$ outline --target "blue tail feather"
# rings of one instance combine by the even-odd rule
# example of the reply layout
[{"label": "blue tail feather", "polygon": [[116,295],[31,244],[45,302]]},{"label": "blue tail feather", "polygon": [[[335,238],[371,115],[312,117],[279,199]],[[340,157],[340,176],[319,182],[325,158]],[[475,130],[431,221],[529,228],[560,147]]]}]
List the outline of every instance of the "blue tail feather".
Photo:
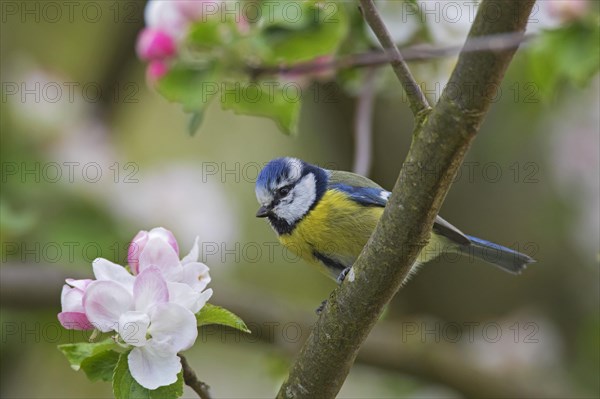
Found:
[{"label": "blue tail feather", "polygon": [[474,256],[482,260],[495,265],[513,274],[519,274],[528,264],[536,261],[527,255],[492,242],[471,236],[467,236],[472,243],[467,247],[473,251]]}]

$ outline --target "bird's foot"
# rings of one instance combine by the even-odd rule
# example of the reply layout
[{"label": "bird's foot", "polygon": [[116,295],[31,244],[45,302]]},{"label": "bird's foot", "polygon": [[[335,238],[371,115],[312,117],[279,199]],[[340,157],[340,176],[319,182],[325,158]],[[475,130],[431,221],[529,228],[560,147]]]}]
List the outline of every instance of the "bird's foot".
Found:
[{"label": "bird's foot", "polygon": [[347,267],[339,274],[336,280],[338,284],[342,284],[342,283],[345,279],[348,273],[350,272],[351,268],[352,267]]},{"label": "bird's foot", "polygon": [[320,315],[325,307],[327,303],[327,300],[323,300],[322,302],[316,310],[315,308],[315,313],[318,315]]}]

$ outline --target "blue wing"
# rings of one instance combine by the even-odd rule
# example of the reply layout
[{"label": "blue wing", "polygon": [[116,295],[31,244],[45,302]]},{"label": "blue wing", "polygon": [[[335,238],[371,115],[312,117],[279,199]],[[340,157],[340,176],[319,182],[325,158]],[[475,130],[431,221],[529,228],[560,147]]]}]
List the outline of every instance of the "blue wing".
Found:
[{"label": "blue wing", "polygon": [[341,191],[347,194],[350,199],[364,206],[374,206],[385,207],[390,194],[388,191],[380,188],[368,187],[357,187],[339,183],[337,184],[331,184],[328,188]]},{"label": "blue wing", "polygon": [[[329,171],[330,175],[329,186],[330,189],[336,189],[342,191],[347,194],[349,198],[364,206],[376,206],[385,207],[391,193],[385,189],[381,188],[378,184],[367,178],[350,172],[334,171]],[[470,245],[471,241],[467,236],[454,226],[437,215],[433,228],[434,233],[441,235],[460,245]]]}]

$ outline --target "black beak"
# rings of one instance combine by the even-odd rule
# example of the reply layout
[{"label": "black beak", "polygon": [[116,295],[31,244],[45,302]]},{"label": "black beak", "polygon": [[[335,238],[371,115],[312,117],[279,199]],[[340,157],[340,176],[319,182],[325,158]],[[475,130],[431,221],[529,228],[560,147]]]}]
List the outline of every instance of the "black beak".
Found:
[{"label": "black beak", "polygon": [[261,218],[263,218],[268,216],[270,212],[270,209],[266,206],[261,206],[258,210],[256,214],[256,217]]}]

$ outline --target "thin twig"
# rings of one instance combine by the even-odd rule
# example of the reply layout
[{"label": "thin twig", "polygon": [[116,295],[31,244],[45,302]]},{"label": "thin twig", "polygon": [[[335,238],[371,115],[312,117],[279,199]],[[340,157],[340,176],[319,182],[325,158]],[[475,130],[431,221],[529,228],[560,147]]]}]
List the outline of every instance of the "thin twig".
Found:
[{"label": "thin twig", "polygon": [[369,175],[371,167],[372,153],[373,110],[375,95],[375,89],[376,67],[371,67],[366,72],[361,91],[357,100],[357,107],[355,115],[355,145],[353,167],[353,171],[358,174],[365,176]]},{"label": "thin twig", "polygon": [[426,111],[430,110],[429,104],[426,98],[418,84],[412,75],[408,67],[383,21],[380,16],[373,1],[374,0],[360,0],[361,7],[364,18],[375,34],[386,52],[391,59],[391,64],[405,91],[410,104],[410,108],[417,119]]},{"label": "thin twig", "polygon": [[180,357],[183,370],[183,376],[185,384],[187,385],[195,391],[201,399],[211,399],[209,391],[209,386],[205,383],[199,380],[196,375],[193,369],[192,369],[184,355],[178,354],[179,358]]},{"label": "thin twig", "polygon": [[[405,61],[420,62],[457,55],[460,52],[500,51],[515,48],[536,36],[532,34],[524,36],[517,33],[512,32],[472,38],[464,46],[460,45],[440,47],[427,44],[420,44],[401,48],[401,52]],[[267,75],[290,74],[298,75],[341,70],[345,69],[381,66],[388,64],[392,59],[389,55],[381,51],[373,51],[364,53],[347,55],[325,62],[320,59],[318,63],[312,60],[293,64],[248,66],[248,73],[255,79]]]}]

